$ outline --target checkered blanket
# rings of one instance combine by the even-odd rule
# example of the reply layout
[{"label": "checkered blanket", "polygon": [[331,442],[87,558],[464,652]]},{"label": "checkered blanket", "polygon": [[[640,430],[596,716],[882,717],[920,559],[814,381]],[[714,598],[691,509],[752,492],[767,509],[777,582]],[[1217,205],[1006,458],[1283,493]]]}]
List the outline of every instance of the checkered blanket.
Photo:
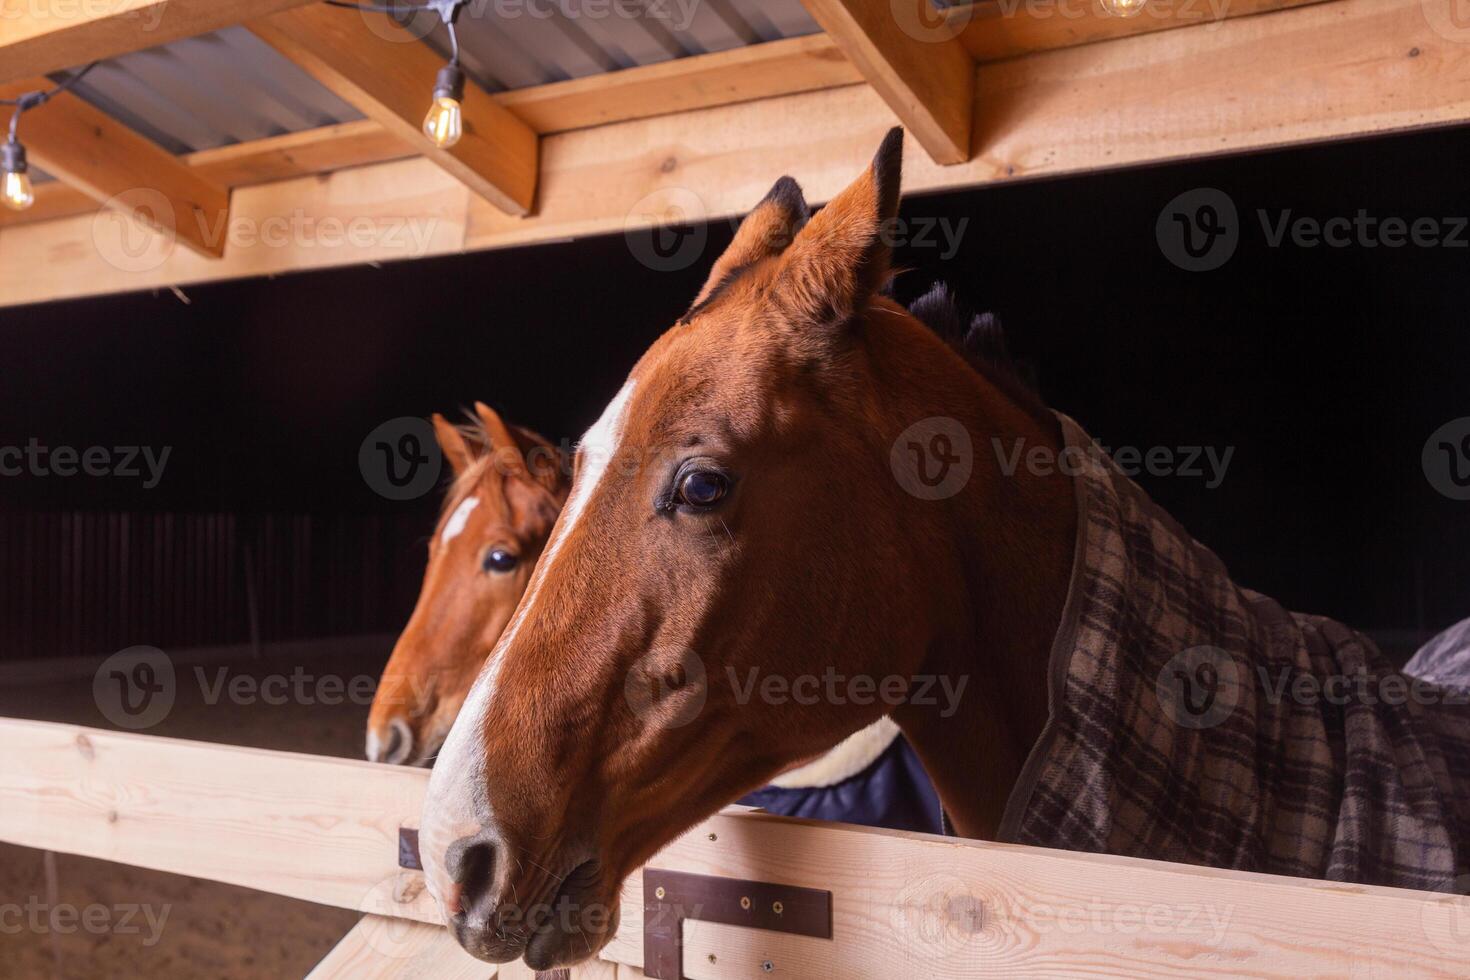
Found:
[{"label": "checkered blanket", "polygon": [[1191,537],[1106,459],[1074,421],[1063,416],[1068,460],[1077,467],[1078,542],[1069,597],[1051,655],[1051,718],[1009,800],[1000,836],[1021,843],[1328,879],[1450,891],[1470,867],[1470,698],[1394,673],[1369,639],[1331,620],[1288,612],[1273,600],[1234,584],[1218,557]]}]

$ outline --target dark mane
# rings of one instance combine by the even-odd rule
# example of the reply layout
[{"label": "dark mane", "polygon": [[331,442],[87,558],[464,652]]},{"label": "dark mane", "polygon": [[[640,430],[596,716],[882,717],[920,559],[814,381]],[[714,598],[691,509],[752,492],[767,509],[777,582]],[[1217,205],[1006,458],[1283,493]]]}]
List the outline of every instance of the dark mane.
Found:
[{"label": "dark mane", "polygon": [[1012,357],[1008,349],[1003,326],[998,316],[991,312],[972,314],[945,284],[936,282],[929,290],[909,305],[909,312],[944,340],[978,372],[1038,419],[1050,423],[1054,417],[1040,397],[1032,370]]}]

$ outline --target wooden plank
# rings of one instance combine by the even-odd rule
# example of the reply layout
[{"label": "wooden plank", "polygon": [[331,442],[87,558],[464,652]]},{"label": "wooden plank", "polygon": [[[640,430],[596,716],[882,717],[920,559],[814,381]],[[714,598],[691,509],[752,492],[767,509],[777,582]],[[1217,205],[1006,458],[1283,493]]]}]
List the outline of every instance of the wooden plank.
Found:
[{"label": "wooden plank", "polygon": [[[442,59],[386,15],[345,11],[317,3],[248,23],[251,30],[341,97],[499,209],[509,214],[524,215],[532,209],[538,169],[538,137],[533,130],[474,84],[466,84],[463,100],[464,136],[455,146],[440,149],[420,130]],[[363,18],[374,18],[372,31]]]},{"label": "wooden plank", "polygon": [[0,0],[0,83],[68,68],[223,28],[246,19],[275,13],[313,0],[112,0],[102,3],[89,3],[78,0]]},{"label": "wooden plank", "polygon": [[35,185],[35,204],[23,211],[14,211],[0,206],[0,227],[46,221],[96,211],[98,203],[82,192],[59,181],[49,181]]},{"label": "wooden plank", "polygon": [[938,164],[959,164],[971,156],[971,129],[975,96],[974,61],[955,33],[948,31],[929,0],[892,0],[886,3],[869,0],[803,0],[805,7],[887,103],[892,111]]},{"label": "wooden plank", "polygon": [[[1257,16],[1060,50],[980,66],[977,126],[987,150],[965,164],[941,168],[919,152],[907,155],[904,185],[909,193],[958,190],[998,182],[1470,122],[1470,47],[1435,32],[1429,17],[1450,18],[1450,0],[1338,0]],[[428,248],[395,250],[381,246],[291,249],[234,243],[225,261],[208,264],[179,249],[145,271],[122,273],[94,246],[86,217],[0,230],[0,306],[367,261],[513,246],[647,227],[662,220],[718,220],[746,212],[782,173],[797,176],[812,202],[827,200],[866,165],[894,116],[868,86],[846,87],[603,126],[545,137],[537,214],[517,220],[426,178],[422,161],[391,162],[317,178],[243,188],[235,193],[234,212],[261,221],[275,215],[344,215],[358,201],[364,215],[440,222]]]},{"label": "wooden plank", "polygon": [[[41,107],[24,115],[19,132],[31,162],[94,201],[135,215],[155,229],[172,235],[199,254],[212,257],[222,256],[224,245],[223,231],[229,210],[229,191],[194,172],[170,153],[126,127],[72,93],[62,91]],[[52,87],[46,78],[33,78],[0,86],[0,98],[14,98],[25,92]]]},{"label": "wooden plank", "polygon": [[858,83],[864,78],[829,37],[820,34],[774,41],[497,94],[494,99],[543,134]]},{"label": "wooden plank", "polygon": [[308,974],[308,980],[408,980],[413,977],[429,980],[491,980],[497,976],[497,968],[472,957],[457,944],[445,928],[408,920],[369,914]]},{"label": "wooden plank", "polygon": [[418,873],[400,872],[396,859],[398,827],[418,822],[428,771],[97,730],[49,723],[4,719],[0,724],[6,751],[0,754],[0,839],[19,845],[93,857],[244,886],[327,905],[439,924],[438,915]]},{"label": "wooden plank", "polygon": [[1115,15],[1102,0],[996,0],[958,9],[951,22],[961,27],[960,40],[978,62],[995,61],[1033,53],[1183,27],[1215,25],[1229,18],[1265,13],[1329,0],[1147,0],[1134,16]]},{"label": "wooden plank", "polygon": [[227,187],[245,186],[415,156],[413,148],[372,120],[359,120],[189,153],[183,157],[184,162],[207,179]]},{"label": "wooden plank", "polygon": [[[1462,973],[1470,921],[1470,897],[1308,880],[779,818],[736,808],[702,822],[655,857],[650,866],[829,890],[834,894],[831,941],[685,922],[685,973],[694,980],[763,975],[810,977],[936,978],[1079,975],[1161,977],[1445,976]],[[418,814],[428,779],[425,771],[24,721],[0,719],[0,840],[224,881],[382,916],[438,924],[420,875],[396,870],[396,828]],[[624,887],[620,928],[602,958],[637,968],[642,964],[642,874],[634,872]],[[355,949],[392,953],[401,934],[413,950],[436,943],[427,932],[364,934]],[[605,964],[589,964],[589,980],[606,980]],[[506,965],[503,976],[518,976],[524,965]]]}]

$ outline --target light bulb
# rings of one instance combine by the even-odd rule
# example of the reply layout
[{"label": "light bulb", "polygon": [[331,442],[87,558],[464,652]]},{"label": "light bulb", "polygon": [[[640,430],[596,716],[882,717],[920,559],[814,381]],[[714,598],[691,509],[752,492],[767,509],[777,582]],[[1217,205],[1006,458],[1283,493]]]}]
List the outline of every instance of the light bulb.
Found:
[{"label": "light bulb", "polygon": [[0,180],[0,199],[6,207],[18,211],[24,210],[32,206],[35,200],[33,187],[29,177],[24,148],[20,143],[12,139],[6,142],[0,149],[0,171],[4,172]]},{"label": "light bulb", "polygon": [[461,139],[463,128],[461,103],[457,100],[447,96],[436,96],[424,120],[423,131],[438,147],[445,148],[455,145]]},{"label": "light bulb", "polygon": [[455,145],[463,135],[463,116],[461,104],[464,88],[464,74],[455,63],[451,63],[440,70],[437,76],[431,105],[423,124],[423,132],[437,147],[446,148]]}]

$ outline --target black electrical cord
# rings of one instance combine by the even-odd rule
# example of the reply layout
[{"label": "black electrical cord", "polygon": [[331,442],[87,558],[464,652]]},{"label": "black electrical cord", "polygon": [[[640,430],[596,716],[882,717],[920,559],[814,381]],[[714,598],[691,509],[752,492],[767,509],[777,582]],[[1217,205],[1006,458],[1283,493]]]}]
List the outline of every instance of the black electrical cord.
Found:
[{"label": "black electrical cord", "polygon": [[66,91],[88,74],[99,62],[95,61],[87,65],[79,71],[49,90],[38,90],[24,93],[14,99],[0,99],[0,104],[16,106],[8,127],[8,138],[11,143],[17,142],[17,128],[20,117],[25,111],[38,107],[57,94]]},{"label": "black electrical cord", "polygon": [[450,64],[457,66],[459,62],[459,47],[455,25],[455,20],[459,10],[468,0],[431,0],[419,5],[405,3],[389,4],[360,3],[353,0],[322,0],[327,6],[393,15],[399,15],[420,10],[432,10],[439,14],[446,27],[451,45],[451,55]]}]

